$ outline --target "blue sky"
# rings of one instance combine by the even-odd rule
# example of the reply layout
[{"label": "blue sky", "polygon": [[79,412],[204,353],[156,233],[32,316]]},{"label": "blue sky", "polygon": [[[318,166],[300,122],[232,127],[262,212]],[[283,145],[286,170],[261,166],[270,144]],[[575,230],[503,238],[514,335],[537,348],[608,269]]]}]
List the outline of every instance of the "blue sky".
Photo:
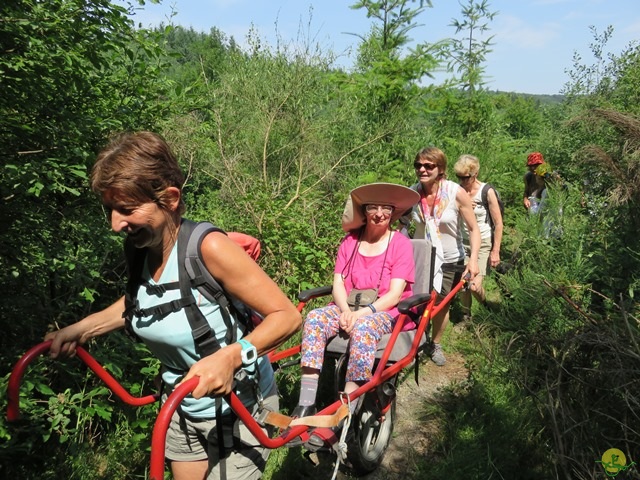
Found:
[{"label": "blue sky", "polygon": [[[589,27],[594,26],[600,34],[611,24],[615,29],[606,51],[618,54],[631,42],[640,39],[640,3],[636,0],[489,0],[489,10],[499,12],[490,24],[494,45],[486,63],[487,89],[538,94],[557,94],[568,80],[565,70],[571,68],[574,51],[578,52],[588,65],[594,62],[588,45],[594,40]],[[319,44],[323,52],[330,50],[338,55],[338,64],[347,68],[352,65],[359,39],[353,34],[366,35],[371,25],[363,10],[350,10],[351,0],[164,0],[161,5],[148,4],[136,13],[134,20],[146,27],[167,22],[172,8],[178,13],[171,19],[172,23],[208,32],[211,27],[216,27],[241,45],[245,44],[248,31],[253,27],[263,41],[275,47],[278,36],[285,43],[304,43]],[[411,37],[418,42],[435,42],[455,35],[455,29],[449,25],[453,19],[461,19],[461,8],[458,0],[432,0],[433,8],[429,8],[418,17],[417,22],[422,25],[411,32]]]}]

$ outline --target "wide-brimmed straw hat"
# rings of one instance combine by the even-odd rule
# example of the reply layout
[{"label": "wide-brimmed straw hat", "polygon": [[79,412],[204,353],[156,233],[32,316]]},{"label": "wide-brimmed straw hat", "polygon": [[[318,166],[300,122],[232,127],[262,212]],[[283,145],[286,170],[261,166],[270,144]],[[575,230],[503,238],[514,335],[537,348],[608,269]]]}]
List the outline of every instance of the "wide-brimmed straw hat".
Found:
[{"label": "wide-brimmed straw hat", "polygon": [[385,205],[389,205],[394,207],[390,222],[391,223],[396,221],[420,200],[420,195],[415,191],[407,187],[400,185],[388,183],[373,183],[358,187],[351,191],[346,203],[342,218],[342,229],[347,232],[359,228],[364,225],[366,220],[363,208],[366,204]]}]

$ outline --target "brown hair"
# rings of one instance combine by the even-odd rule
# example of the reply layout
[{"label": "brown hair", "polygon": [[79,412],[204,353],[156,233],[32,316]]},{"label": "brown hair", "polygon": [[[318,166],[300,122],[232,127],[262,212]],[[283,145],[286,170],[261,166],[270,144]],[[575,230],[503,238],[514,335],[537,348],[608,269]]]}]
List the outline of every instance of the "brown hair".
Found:
[{"label": "brown hair", "polygon": [[[123,133],[112,139],[108,145],[100,152],[92,169],[91,176],[91,188],[101,199],[107,189],[116,189],[130,200],[142,203],[155,202],[164,210],[168,210],[168,200],[165,196],[166,188],[171,187],[176,187],[181,190],[184,182],[184,176],[169,146],[161,136],[151,132],[143,131],[134,133]],[[186,207],[181,197],[177,214],[183,214]]]},{"label": "brown hair", "polygon": [[419,151],[415,157],[415,161],[424,160],[428,160],[437,165],[439,172],[439,176],[446,176],[447,158],[443,151],[436,147],[430,146],[432,147],[426,147]]}]

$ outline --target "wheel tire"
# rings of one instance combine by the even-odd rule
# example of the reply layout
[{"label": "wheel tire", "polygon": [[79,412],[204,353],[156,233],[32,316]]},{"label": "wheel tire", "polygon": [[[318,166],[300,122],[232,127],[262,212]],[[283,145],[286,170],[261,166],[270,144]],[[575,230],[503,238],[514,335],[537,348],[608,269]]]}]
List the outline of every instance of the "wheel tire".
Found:
[{"label": "wheel tire", "polygon": [[340,392],[344,391],[346,371],[348,362],[348,354],[342,354],[336,361],[334,373],[334,395],[336,399],[340,398]]},{"label": "wheel tire", "polygon": [[374,471],[381,463],[391,440],[396,417],[396,398],[393,399],[383,421],[379,422],[377,416],[377,409],[371,405],[372,401],[368,394],[364,399],[364,403],[352,420],[351,427],[352,431],[348,436],[348,445],[347,456],[352,468],[357,475],[363,475]]}]

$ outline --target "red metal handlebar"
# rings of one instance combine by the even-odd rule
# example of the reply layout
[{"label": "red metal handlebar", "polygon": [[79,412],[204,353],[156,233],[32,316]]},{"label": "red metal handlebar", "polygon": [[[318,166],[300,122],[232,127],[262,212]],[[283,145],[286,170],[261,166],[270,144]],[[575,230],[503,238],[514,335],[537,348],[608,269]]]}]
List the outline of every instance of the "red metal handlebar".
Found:
[{"label": "red metal handlebar", "polygon": [[[173,414],[183,399],[197,387],[199,380],[198,376],[193,378],[177,386],[164,403],[156,420],[152,435],[152,444],[150,464],[150,480],[164,480],[165,445],[167,430]],[[9,379],[7,393],[8,404],[7,409],[7,420],[12,423],[20,418],[19,401],[20,382],[27,367],[35,358],[49,351],[52,341],[47,341],[33,347],[20,358],[14,367]],[[76,352],[78,357],[122,400],[126,403],[135,406],[143,406],[159,400],[159,394],[150,395],[143,397],[134,397],[121,386],[116,379],[107,372],[83,347],[77,347]],[[268,448],[279,448],[296,435],[289,435],[285,438],[273,439],[266,435],[247,408],[241,402],[235,393],[231,393],[228,398],[230,406],[260,443]],[[304,431],[304,427],[299,427],[300,431]]]},{"label": "red metal handlebar", "polygon": [[[30,363],[40,355],[48,352],[52,341],[47,341],[33,347],[22,356],[15,365],[9,379],[7,393],[8,404],[7,409],[7,420],[10,422],[16,421],[20,418],[19,395],[20,383],[25,370]],[[141,406],[150,404],[160,399],[158,394],[149,395],[142,397],[134,397],[119,384],[117,380],[98,363],[84,348],[79,346],[76,350],[77,355],[107,386],[116,395],[124,402],[133,406]]]},{"label": "red metal handlebar", "polygon": [[183,399],[195,389],[199,382],[199,377],[193,377],[187,381],[178,385],[164,403],[159,413],[155,423],[152,435],[150,466],[150,480],[164,480],[165,445],[167,432],[170,421],[173,414]]},{"label": "red metal handlebar", "polygon": [[[401,330],[401,322],[397,322],[392,333],[392,337],[372,378],[365,384],[350,394],[352,400],[372,389],[407,366],[416,353],[420,339],[426,328],[430,319],[449,303],[466,282],[463,280],[453,288],[440,304],[434,307],[436,297],[434,293],[423,314],[410,352],[404,358],[387,368],[386,362]],[[164,480],[165,445],[167,432],[171,418],[183,399],[197,387],[200,378],[195,377],[177,386],[164,403],[156,420],[152,435],[150,467],[150,480]],[[227,398],[231,408],[261,444],[267,448],[278,448],[308,429],[304,426],[292,427],[286,436],[272,438],[265,434],[250,412],[233,391]],[[14,367],[9,379],[7,394],[8,401],[7,418],[10,423],[20,418],[19,406],[19,392],[20,382],[26,368],[35,358],[48,351],[52,342],[47,341],[33,347],[20,358]],[[78,357],[124,402],[134,406],[140,406],[152,403],[160,399],[158,394],[141,397],[134,397],[128,392],[82,347],[77,347],[76,352]],[[282,352],[272,352],[270,360],[275,361],[300,352],[298,345]],[[342,403],[337,400],[317,414],[333,414]]]}]

